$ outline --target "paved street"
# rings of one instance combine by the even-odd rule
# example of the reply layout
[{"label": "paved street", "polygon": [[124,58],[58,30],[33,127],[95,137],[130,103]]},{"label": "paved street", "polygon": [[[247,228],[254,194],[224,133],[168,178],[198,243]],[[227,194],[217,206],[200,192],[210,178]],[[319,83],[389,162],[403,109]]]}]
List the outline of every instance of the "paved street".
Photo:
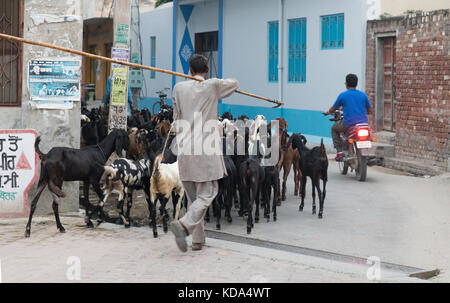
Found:
[{"label": "paved street", "polygon": [[[96,229],[86,229],[82,219],[73,214],[62,218],[67,231],[64,235],[56,231],[53,215],[33,220],[31,239],[23,238],[26,219],[0,220],[0,257],[3,282],[71,282],[65,277],[71,263],[70,255],[79,258],[81,267],[81,282],[371,282],[366,278],[367,267],[279,250],[208,238],[206,248],[200,252],[180,253],[176,248],[171,234],[164,234],[159,227],[160,238],[153,239],[151,231],[147,226],[124,229],[123,226],[105,223]],[[298,246],[365,258],[376,255],[383,262],[389,262],[426,269],[441,269],[440,275],[427,281],[449,281],[450,205],[449,196],[449,175],[430,178],[421,178],[399,175],[383,168],[369,168],[367,181],[361,184],[351,176],[340,176],[334,163],[330,162],[324,217],[321,221],[311,214],[311,193],[308,185],[304,212],[298,212],[298,197],[293,197],[293,183],[288,185],[288,198],[278,210],[278,222],[268,222],[262,220],[256,225],[250,237]],[[232,224],[222,222],[222,232],[246,236],[245,222],[234,213]],[[422,282],[396,271],[382,270],[380,282]],[[208,228],[215,231],[215,223],[208,223]],[[138,205],[143,202],[136,201],[134,211],[140,209]]]}]

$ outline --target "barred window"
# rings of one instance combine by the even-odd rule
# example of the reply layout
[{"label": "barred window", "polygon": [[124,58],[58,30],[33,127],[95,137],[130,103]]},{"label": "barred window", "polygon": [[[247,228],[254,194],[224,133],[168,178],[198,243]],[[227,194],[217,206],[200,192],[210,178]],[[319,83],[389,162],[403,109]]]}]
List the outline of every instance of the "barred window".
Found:
[{"label": "barred window", "polygon": [[[4,39],[0,39],[0,106],[21,106],[21,89],[22,47],[19,42]],[[22,14],[23,0],[0,0],[0,33],[22,37]]]}]

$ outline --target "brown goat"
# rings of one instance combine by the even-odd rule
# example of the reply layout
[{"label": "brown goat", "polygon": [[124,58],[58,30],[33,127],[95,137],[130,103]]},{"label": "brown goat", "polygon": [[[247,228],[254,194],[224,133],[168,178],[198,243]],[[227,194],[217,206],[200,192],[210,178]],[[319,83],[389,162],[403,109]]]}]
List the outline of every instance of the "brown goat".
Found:
[{"label": "brown goat", "polygon": [[144,129],[131,128],[128,131],[130,141],[130,145],[129,149],[127,153],[127,158],[131,159],[138,160],[142,159],[145,151],[148,146],[147,147],[147,143],[146,136],[148,135],[148,131]]},{"label": "brown goat", "polygon": [[158,132],[161,137],[166,137],[170,130],[171,125],[169,121],[165,120],[160,122],[159,122],[157,126],[156,127],[157,132]]},{"label": "brown goat", "polygon": [[[299,167],[300,154],[299,154],[298,150],[294,150],[292,147],[292,141],[287,133],[287,122],[285,125],[286,128],[281,128],[282,122],[280,122],[280,131],[281,133],[279,137],[280,139],[280,158],[277,166],[279,173],[283,167],[283,182],[281,190],[281,196],[278,192],[278,205],[280,205],[282,201],[286,201],[286,182],[292,166],[294,167],[294,195],[298,196],[299,192],[300,182],[302,174]],[[280,191],[280,187],[278,184],[278,191]],[[277,118],[284,120],[284,118]]]}]

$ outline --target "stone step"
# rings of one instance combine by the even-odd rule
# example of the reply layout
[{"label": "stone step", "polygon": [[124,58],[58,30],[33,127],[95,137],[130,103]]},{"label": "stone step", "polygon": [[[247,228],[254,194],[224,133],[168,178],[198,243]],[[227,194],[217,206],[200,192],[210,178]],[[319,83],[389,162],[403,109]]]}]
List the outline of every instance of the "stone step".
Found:
[{"label": "stone step", "polygon": [[395,157],[395,146],[390,144],[382,143],[377,141],[372,143],[372,147],[369,151],[370,154],[382,158],[391,157]]},{"label": "stone step", "polygon": [[377,132],[372,135],[377,139],[378,144],[379,143],[382,143],[391,145],[395,145],[395,135],[397,135],[393,132],[383,131],[379,132]]},{"label": "stone step", "polygon": [[383,166],[389,168],[404,171],[412,174],[418,176],[426,176],[424,175],[432,176],[439,175],[443,173],[442,169],[436,166],[429,165],[425,163],[418,161],[408,160],[391,157],[386,157],[383,162],[385,162]]}]

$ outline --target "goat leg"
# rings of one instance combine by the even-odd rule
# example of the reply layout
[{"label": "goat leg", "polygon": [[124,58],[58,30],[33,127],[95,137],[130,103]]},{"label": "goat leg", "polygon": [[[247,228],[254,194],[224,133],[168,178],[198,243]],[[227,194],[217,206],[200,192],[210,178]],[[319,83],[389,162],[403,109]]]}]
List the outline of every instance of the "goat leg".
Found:
[{"label": "goat leg", "polygon": [[307,182],[306,178],[307,177],[302,175],[301,182],[301,186],[300,190],[301,196],[301,203],[299,207],[299,211],[303,211],[305,195],[306,183]]},{"label": "goat leg", "polygon": [[215,201],[216,201],[215,206],[216,227],[217,230],[220,230],[221,228],[221,226],[220,221],[223,204],[223,198],[221,193],[219,193],[219,195]]},{"label": "goat leg", "polygon": [[209,211],[210,207],[209,206],[206,210],[205,217],[206,218],[204,218],[207,223],[211,222],[210,221],[210,215]]},{"label": "goat leg", "polygon": [[248,206],[247,213],[248,211],[247,226],[247,234],[250,234],[253,226],[252,213],[252,211],[253,201],[251,196],[248,202]]},{"label": "goat leg", "polygon": [[32,217],[36,208],[37,203],[43,190],[47,184],[47,182],[45,181],[40,181],[40,183],[38,187],[36,196],[35,197],[32,201],[31,206],[28,223],[27,224],[26,226],[25,237],[30,237],[31,233],[31,227]]},{"label": "goat leg", "polygon": [[[315,194],[315,190],[317,186],[317,179],[313,179],[312,182],[312,199],[313,197],[312,206],[312,213],[313,215],[316,214],[316,211],[315,196],[316,198]],[[319,201],[320,199],[320,192],[318,190],[319,197]]]},{"label": "goat leg", "polygon": [[152,195],[151,193],[149,206],[150,218],[150,226],[151,226],[153,230],[153,235],[155,239],[158,236],[156,222],[156,204],[155,206],[156,197],[153,193]]},{"label": "goat leg", "polygon": [[[277,210],[277,205],[276,201],[278,200],[275,196],[277,193],[277,191],[275,187],[274,190],[274,195],[272,206],[273,217],[273,221],[276,221],[277,219],[277,215],[276,208]],[[270,208],[270,205],[269,206]]]},{"label": "goat leg", "polygon": [[[319,211],[318,218],[321,219],[323,218],[323,209],[324,203],[326,192],[326,182],[324,179],[323,184],[323,189],[321,197],[321,199],[319,195]],[[320,183],[319,181],[319,185],[320,187]]]},{"label": "goat leg", "polygon": [[131,224],[130,216],[130,212],[132,207],[132,190],[129,189],[127,195],[127,209],[125,217],[127,221],[127,224],[125,224],[125,228],[129,228]]},{"label": "goat leg", "polygon": [[97,208],[97,226],[99,226],[106,218],[106,216],[103,210],[104,204],[104,203],[106,200],[105,196],[102,189],[101,190],[100,186],[98,182],[93,182],[92,184],[93,188],[97,195],[99,199],[99,202]]},{"label": "goat leg", "polygon": [[178,220],[180,215],[181,206],[184,198],[184,190],[181,186],[180,192],[178,196],[178,200],[175,206],[174,207],[176,211],[175,212],[174,216],[174,220]]},{"label": "goat leg", "polygon": [[58,207],[60,200],[58,196],[52,192],[53,200],[52,206],[55,217],[57,227],[61,233],[65,233],[65,230],[63,226],[60,221]]},{"label": "goat leg", "polygon": [[92,204],[90,203],[89,198],[89,192],[90,182],[88,181],[84,181],[83,190],[84,194],[85,208],[85,222],[87,225],[87,227],[94,227],[94,226],[91,220],[93,207],[94,208]]},{"label": "goat leg", "polygon": [[228,223],[230,223],[232,222],[231,213],[232,202],[233,196],[233,192],[230,192],[228,188],[227,191],[225,193],[225,217]]},{"label": "goat leg", "polygon": [[255,202],[256,206],[255,204],[255,223],[259,223],[259,210],[260,200],[260,196],[259,189],[256,189]]}]

